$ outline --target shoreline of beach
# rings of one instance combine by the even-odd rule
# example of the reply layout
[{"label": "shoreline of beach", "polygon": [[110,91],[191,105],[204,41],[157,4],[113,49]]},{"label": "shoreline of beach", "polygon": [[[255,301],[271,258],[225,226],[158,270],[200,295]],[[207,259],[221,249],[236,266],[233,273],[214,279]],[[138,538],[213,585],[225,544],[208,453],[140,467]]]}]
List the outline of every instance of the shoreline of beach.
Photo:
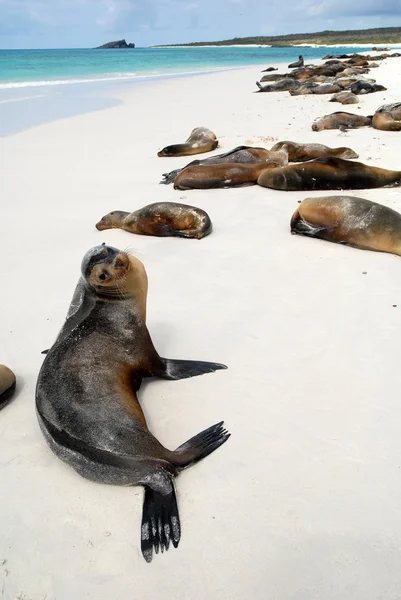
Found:
[{"label": "shoreline of beach", "polygon": [[[17,377],[17,395],[0,414],[0,531],[0,576],[4,599],[61,600],[77,598],[154,600],[162,593],[165,598],[231,600],[276,598],[282,600],[336,600],[340,597],[398,599],[401,592],[399,579],[401,415],[397,393],[399,312],[401,308],[400,257],[354,249],[289,234],[290,217],[304,197],[326,195],[319,192],[282,192],[254,186],[235,189],[178,191],[160,184],[161,174],[189,163],[194,157],[158,158],[157,151],[169,144],[184,141],[194,127],[206,126],[220,139],[215,155],[243,144],[270,147],[280,139],[352,147],[365,163],[391,169],[399,168],[401,134],[370,129],[312,132],[313,119],[338,110],[370,115],[382,104],[401,100],[401,58],[385,60],[368,74],[389,90],[360,97],[360,104],[348,107],[328,102],[330,95],[291,97],[288,92],[252,94],[262,74],[259,66],[120,89],[119,105],[44,124],[0,139],[3,207],[0,234],[7,252],[0,266],[2,278],[1,362],[13,369]],[[102,242],[131,251],[144,263],[149,277],[148,329],[161,356],[223,362],[228,370],[181,381],[149,381],[138,392],[151,431],[167,448],[175,448],[193,435],[223,418],[232,436],[223,447],[176,479],[182,534],[181,544],[146,564],[139,550],[143,489],[104,486],[84,480],[52,454],[39,430],[34,405],[36,379],[44,358],[40,351],[51,346],[64,321],[77,282],[83,253]],[[120,230],[96,231],[94,223],[111,210],[132,211],[156,201],[184,202],[207,210],[213,222],[213,233],[201,240],[136,236]],[[399,187],[345,192],[385,204],[401,212]]]}]

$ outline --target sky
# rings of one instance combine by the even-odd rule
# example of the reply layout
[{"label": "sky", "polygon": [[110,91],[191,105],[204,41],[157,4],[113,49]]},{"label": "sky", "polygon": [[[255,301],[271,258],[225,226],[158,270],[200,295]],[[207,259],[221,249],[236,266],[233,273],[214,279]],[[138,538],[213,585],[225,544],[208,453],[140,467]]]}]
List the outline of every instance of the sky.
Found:
[{"label": "sky", "polygon": [[262,0],[0,0],[0,48],[81,48],[92,47],[123,38],[140,46],[198,41],[212,41],[239,37],[320,31],[328,29],[337,30],[401,26],[401,0]]}]

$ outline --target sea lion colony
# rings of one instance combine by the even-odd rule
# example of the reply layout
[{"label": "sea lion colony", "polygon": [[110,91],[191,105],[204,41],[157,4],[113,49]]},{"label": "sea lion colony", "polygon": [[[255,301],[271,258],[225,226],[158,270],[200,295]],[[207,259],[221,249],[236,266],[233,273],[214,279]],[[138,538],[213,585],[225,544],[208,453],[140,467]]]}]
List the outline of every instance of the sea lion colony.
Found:
[{"label": "sea lion colony", "polygon": [[[161,358],[155,349],[146,326],[147,277],[143,264],[135,257],[104,244],[89,250],[82,262],[82,274],[75,291],[65,323],[45,359],[38,378],[36,397],[38,419],[46,440],[54,452],[83,476],[98,482],[122,485],[142,485],[145,489],[141,535],[143,557],[150,563],[153,553],[179,544],[181,530],[173,480],[181,470],[205,457],[227,441],[229,435],[220,422],[190,439],[174,451],[164,448],[149,431],[137,395],[143,378],[153,376],[174,380],[208,373],[227,368],[223,364]],[[355,189],[401,185],[401,173],[356,162],[359,154],[347,147],[332,148],[322,144],[280,141],[270,149],[240,146],[222,154],[195,160],[179,169],[163,174],[165,184],[173,183],[175,189],[202,189],[256,184],[280,190]],[[361,248],[401,255],[401,215],[385,206],[360,198],[344,196],[305,198],[291,217],[290,232]],[[289,91],[291,95],[335,94],[331,100],[345,104],[358,102],[358,95],[386,91],[384,87],[362,77],[374,66],[371,55],[326,56],[327,62],[320,66],[304,65],[303,57],[288,66],[292,72],[266,75],[257,84],[260,92]],[[171,236],[201,239],[212,232],[212,222],[206,212],[194,206],[160,201],[131,212],[115,210],[104,216],[96,225],[98,231],[117,227],[140,235]],[[312,123],[312,131],[334,128],[372,127],[386,131],[401,131],[401,103],[381,105],[372,117],[337,111]],[[203,127],[196,127],[185,142],[167,146],[157,153],[160,157],[193,155],[213,151],[218,145],[216,134]],[[0,364],[0,409],[6,405],[15,391],[16,381],[14,372]],[[401,55],[394,53],[375,56],[374,61]],[[264,72],[277,70],[270,66]]]}]

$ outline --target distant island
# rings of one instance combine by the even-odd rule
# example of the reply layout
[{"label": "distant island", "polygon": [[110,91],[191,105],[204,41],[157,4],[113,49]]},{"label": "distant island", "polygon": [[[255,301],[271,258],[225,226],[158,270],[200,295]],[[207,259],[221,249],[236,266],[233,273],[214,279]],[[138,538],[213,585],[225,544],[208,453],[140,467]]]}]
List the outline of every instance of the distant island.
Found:
[{"label": "distant island", "polygon": [[220,46],[243,45],[256,45],[277,47],[301,45],[329,45],[368,44],[377,45],[395,43],[401,43],[401,27],[390,27],[386,28],[378,28],[359,30],[333,31],[326,30],[321,32],[304,34],[293,34],[277,36],[261,36],[241,38],[233,38],[228,40],[208,42],[195,42],[183,44],[172,44],[154,47],[189,46]]},{"label": "distant island", "polygon": [[124,49],[135,48],[135,43],[129,43],[128,45],[125,39],[122,40],[109,42],[105,44],[95,48],[96,49]]}]

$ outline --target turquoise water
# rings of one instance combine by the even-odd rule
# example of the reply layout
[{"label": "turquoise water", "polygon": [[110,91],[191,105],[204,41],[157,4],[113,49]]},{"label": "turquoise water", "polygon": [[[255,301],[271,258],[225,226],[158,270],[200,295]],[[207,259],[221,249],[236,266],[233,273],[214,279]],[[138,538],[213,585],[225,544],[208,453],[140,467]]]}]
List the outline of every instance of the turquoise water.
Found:
[{"label": "turquoise water", "polygon": [[320,58],[329,53],[356,52],[358,48],[296,48],[292,47],[280,48],[246,47],[195,47],[191,48],[138,48],[131,50],[94,50],[90,49],[42,50],[0,50],[0,89],[7,89],[97,81],[118,80],[133,80],[151,76],[155,77],[209,71],[254,64],[268,64],[274,62],[293,62],[301,52],[307,61]]}]

